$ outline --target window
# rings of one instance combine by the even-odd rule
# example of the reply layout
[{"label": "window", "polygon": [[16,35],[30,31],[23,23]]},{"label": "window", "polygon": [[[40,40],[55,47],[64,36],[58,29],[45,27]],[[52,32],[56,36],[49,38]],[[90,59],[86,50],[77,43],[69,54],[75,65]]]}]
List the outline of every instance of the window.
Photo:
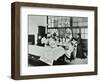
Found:
[{"label": "window", "polygon": [[87,39],[88,34],[87,30],[89,29],[87,29],[88,25],[88,18],[86,17],[73,17],[72,20],[73,21],[72,25],[75,29],[76,26],[77,30],[73,29],[73,31],[74,35],[73,33],[74,37],[76,33],[80,33],[81,35],[82,40],[83,39]]},{"label": "window", "polygon": [[72,32],[73,37],[77,37],[76,36],[79,32],[81,34],[81,38],[83,39],[87,39],[88,35],[88,28],[87,30],[88,26],[88,18],[86,17],[75,17],[61,16],[47,16],[47,19],[48,23],[47,21],[48,25],[47,23],[48,27],[47,25],[48,29],[47,27],[48,32],[53,33],[53,32],[57,32],[59,36],[62,36],[62,38],[64,34],[66,29],[69,28],[73,31]]}]

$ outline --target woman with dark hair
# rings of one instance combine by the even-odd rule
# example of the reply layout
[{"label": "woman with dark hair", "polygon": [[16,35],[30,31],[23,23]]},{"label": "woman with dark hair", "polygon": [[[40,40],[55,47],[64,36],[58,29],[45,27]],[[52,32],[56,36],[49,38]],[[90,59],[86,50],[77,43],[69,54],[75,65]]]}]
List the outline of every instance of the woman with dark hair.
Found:
[{"label": "woman with dark hair", "polygon": [[76,57],[78,58],[82,58],[80,59],[84,58],[83,50],[81,38],[81,34],[79,32],[77,35],[77,52]]}]

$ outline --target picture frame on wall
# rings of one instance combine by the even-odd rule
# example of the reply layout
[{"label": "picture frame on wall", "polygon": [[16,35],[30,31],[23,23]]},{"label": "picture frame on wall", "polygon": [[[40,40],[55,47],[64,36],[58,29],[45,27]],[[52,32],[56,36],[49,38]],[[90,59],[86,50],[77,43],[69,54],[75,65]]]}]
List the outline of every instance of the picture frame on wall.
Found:
[{"label": "picture frame on wall", "polygon": [[62,77],[76,76],[93,75],[97,75],[97,24],[97,7],[91,6],[83,6],[71,5],[51,4],[36,3],[20,2],[13,2],[11,5],[11,78],[16,80],[27,79],[49,78]]}]

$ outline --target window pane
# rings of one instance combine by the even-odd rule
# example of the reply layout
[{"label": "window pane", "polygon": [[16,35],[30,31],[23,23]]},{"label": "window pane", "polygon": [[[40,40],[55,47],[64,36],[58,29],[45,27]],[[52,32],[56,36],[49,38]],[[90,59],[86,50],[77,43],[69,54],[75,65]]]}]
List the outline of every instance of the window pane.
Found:
[{"label": "window pane", "polygon": [[85,39],[88,39],[88,34],[85,34]]},{"label": "window pane", "polygon": [[88,22],[84,22],[84,26],[88,26]]},{"label": "window pane", "polygon": [[82,32],[81,37],[83,39],[85,39],[84,34]]},{"label": "window pane", "polygon": [[88,17],[83,17],[83,21],[86,22],[88,21]]},{"label": "window pane", "polygon": [[77,22],[78,21],[77,17],[73,17],[73,22]]},{"label": "window pane", "polygon": [[85,32],[86,33],[88,33],[88,29],[86,27]]},{"label": "window pane", "polygon": [[78,25],[79,26],[83,26],[83,22],[79,22]]},{"label": "window pane", "polygon": [[84,33],[84,28],[81,28],[81,33]]},{"label": "window pane", "polygon": [[78,17],[78,22],[82,22],[82,18],[80,17]]},{"label": "window pane", "polygon": [[78,23],[73,23],[73,26],[78,26]]}]

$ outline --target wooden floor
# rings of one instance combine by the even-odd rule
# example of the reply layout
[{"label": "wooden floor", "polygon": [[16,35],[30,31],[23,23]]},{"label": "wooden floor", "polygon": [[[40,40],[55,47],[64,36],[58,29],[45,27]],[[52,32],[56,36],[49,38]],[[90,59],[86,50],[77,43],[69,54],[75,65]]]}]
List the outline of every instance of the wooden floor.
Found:
[{"label": "wooden floor", "polygon": [[88,59],[87,58],[83,59],[77,58],[76,59],[71,61],[69,64],[73,65],[78,64],[87,64],[88,63]]},{"label": "wooden floor", "polygon": [[[59,60],[61,61],[54,61],[54,65],[74,65],[83,64],[87,64],[88,62],[87,58],[82,59],[78,58],[75,59],[71,61],[69,61],[69,60],[65,62],[66,61]],[[37,60],[29,60],[29,66],[49,66],[49,65],[41,61],[36,59]]]}]

